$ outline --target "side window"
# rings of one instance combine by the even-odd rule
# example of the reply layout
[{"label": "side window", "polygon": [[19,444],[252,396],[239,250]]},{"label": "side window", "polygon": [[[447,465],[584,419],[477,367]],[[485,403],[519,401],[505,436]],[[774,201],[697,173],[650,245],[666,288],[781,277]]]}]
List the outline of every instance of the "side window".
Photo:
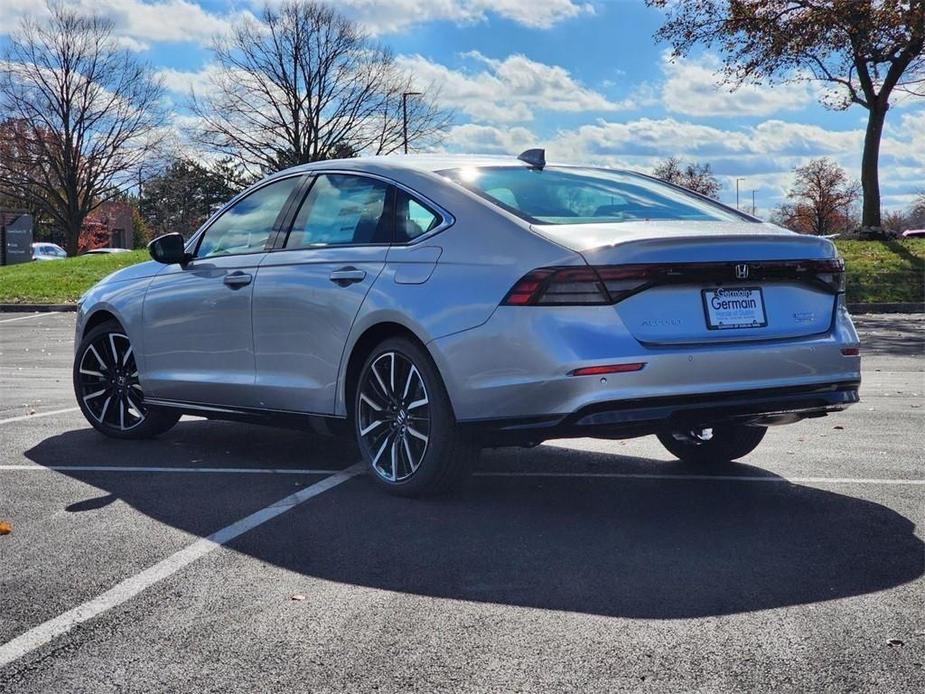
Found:
[{"label": "side window", "polygon": [[287,250],[319,246],[354,244],[389,244],[391,235],[391,221],[387,209],[388,185],[380,181],[360,176],[337,174],[322,174],[317,177],[300,208],[286,243]]},{"label": "side window", "polygon": [[438,226],[441,219],[431,210],[402,190],[398,189],[396,195],[396,232],[395,239],[396,243],[403,243],[414,239]]},{"label": "side window", "polygon": [[292,176],[264,186],[240,200],[227,210],[207,229],[200,242],[196,257],[201,258],[213,256],[263,251],[275,222],[290,195],[302,179],[298,176]]}]

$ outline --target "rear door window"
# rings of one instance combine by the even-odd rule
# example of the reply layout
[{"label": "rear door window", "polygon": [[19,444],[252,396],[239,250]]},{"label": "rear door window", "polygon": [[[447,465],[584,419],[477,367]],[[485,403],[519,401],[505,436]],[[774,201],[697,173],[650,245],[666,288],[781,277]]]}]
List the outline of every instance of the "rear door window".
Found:
[{"label": "rear door window", "polygon": [[361,176],[342,174],[322,174],[317,176],[301,205],[285,245],[286,249],[321,247],[336,245],[374,245],[390,243],[392,231],[391,216],[388,210],[388,184],[378,180]]}]

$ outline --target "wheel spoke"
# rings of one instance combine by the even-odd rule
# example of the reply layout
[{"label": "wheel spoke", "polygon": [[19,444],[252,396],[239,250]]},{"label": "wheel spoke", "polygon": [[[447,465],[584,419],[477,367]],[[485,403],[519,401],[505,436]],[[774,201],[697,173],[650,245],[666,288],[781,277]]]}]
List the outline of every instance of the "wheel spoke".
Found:
[{"label": "wheel spoke", "polygon": [[407,436],[402,436],[402,441],[406,455],[408,460],[409,466],[412,472],[417,469],[417,465],[415,465],[414,457],[413,456],[408,443]]},{"label": "wheel spoke", "polygon": [[415,429],[409,426],[406,429],[409,434],[425,442],[428,442],[428,437]]},{"label": "wheel spoke", "polygon": [[371,370],[377,381],[382,390],[382,392],[387,398],[391,399],[392,392],[388,389],[377,370],[375,363],[371,365]]},{"label": "wheel spoke", "polygon": [[109,333],[108,337],[112,355],[113,359],[113,364],[117,366],[120,362],[118,351],[115,344],[116,333]]},{"label": "wheel spoke", "polygon": [[106,393],[108,389],[104,388],[97,391],[83,396],[84,403],[85,402]]},{"label": "wheel spoke", "polygon": [[100,414],[98,419],[102,423],[104,419],[110,403],[112,398],[111,396],[106,398],[104,403]]},{"label": "wheel spoke", "polygon": [[376,420],[373,422],[361,430],[359,435],[364,436],[375,429],[377,427],[384,423],[385,420]]},{"label": "wheel spoke", "polygon": [[398,479],[398,435],[392,435],[391,454],[392,478],[393,482]]},{"label": "wheel spoke", "polygon": [[122,366],[127,366],[129,357],[132,355],[133,349],[132,345],[130,343],[128,349],[123,356],[122,361]]},{"label": "wheel spoke", "polygon": [[416,401],[415,401],[408,405],[407,410],[413,410],[428,404],[430,404],[425,394],[425,397]]},{"label": "wheel spoke", "polygon": [[108,362],[104,360],[96,349],[94,345],[90,344],[88,350],[88,351],[92,352],[102,370],[108,370]]},{"label": "wheel spoke", "polygon": [[373,400],[364,393],[360,393],[360,400],[367,404],[373,409],[377,411],[382,411],[383,407],[374,402]]},{"label": "wheel spoke", "polygon": [[372,462],[372,464],[375,468],[386,447],[389,442],[389,436],[385,436],[383,441],[377,453]]}]

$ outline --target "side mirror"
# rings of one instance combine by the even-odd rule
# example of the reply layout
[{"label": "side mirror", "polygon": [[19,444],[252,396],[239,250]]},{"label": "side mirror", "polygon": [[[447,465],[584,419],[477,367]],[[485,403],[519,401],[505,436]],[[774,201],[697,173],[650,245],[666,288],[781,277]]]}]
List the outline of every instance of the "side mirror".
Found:
[{"label": "side mirror", "polygon": [[148,249],[151,256],[155,261],[165,264],[186,263],[190,258],[185,250],[185,243],[181,234],[177,233],[170,233],[159,237],[155,239],[148,244]]}]

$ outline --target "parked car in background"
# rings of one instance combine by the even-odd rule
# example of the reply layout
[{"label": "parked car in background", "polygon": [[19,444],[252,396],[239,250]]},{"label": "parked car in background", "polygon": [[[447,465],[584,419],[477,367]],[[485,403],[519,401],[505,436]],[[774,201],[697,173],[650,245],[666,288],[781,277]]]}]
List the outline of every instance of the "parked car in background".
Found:
[{"label": "parked car in background", "polygon": [[103,247],[101,248],[96,248],[85,251],[80,255],[97,255],[119,253],[123,253],[130,252],[130,249],[122,248],[117,248]]},{"label": "parked car in background", "polygon": [[844,266],[831,240],[789,232],[677,186],[634,172],[547,165],[541,149],[514,158],[427,155],[362,158],[314,163],[280,172],[240,194],[185,242],[179,234],[163,235],[148,246],[155,261],[117,271],[84,295],[78,309],[73,379],[77,401],[87,420],[106,435],[122,439],[152,437],[171,428],[183,413],[277,424],[299,422],[317,432],[352,432],[375,482],[394,493],[415,495],[443,490],[461,480],[482,446],[531,445],[561,437],[627,438],[654,433],[671,453],[694,464],[711,465],[743,457],[757,447],[768,427],[826,415],[857,402],[860,375],[859,339],[846,308]]},{"label": "parked car in background", "polygon": [[925,229],[917,229],[915,230],[907,230],[902,233],[903,238],[925,238]]},{"label": "parked car in background", "polygon": [[67,252],[62,248],[56,244],[47,242],[37,242],[32,244],[32,254],[33,260],[45,261],[50,260],[59,260],[67,258]]}]

